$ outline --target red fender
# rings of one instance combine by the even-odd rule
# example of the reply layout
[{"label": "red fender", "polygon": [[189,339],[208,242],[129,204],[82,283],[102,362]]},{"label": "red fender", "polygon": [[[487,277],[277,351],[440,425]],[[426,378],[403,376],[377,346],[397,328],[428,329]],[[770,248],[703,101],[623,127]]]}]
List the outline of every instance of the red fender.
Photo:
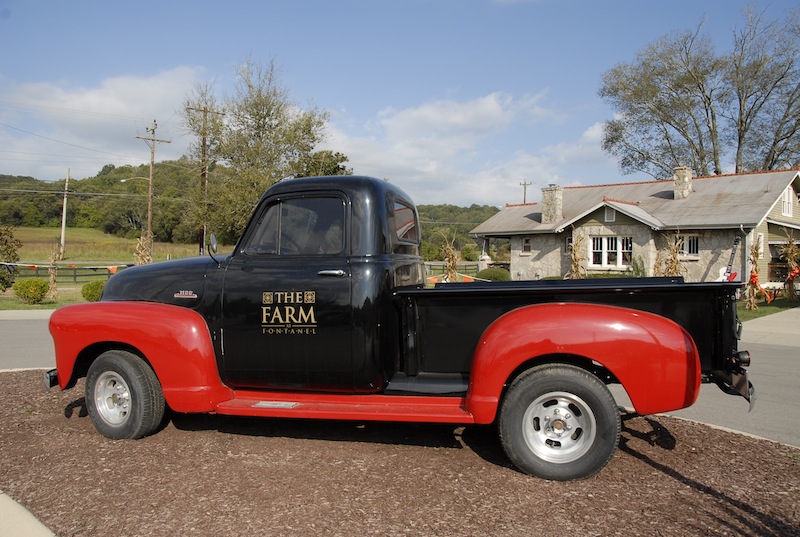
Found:
[{"label": "red fender", "polygon": [[690,335],[673,321],[657,315],[635,310],[597,304],[553,303],[523,307],[505,314],[487,328],[477,346],[465,408],[473,414],[477,423],[490,423],[494,420],[504,386],[519,367],[530,360],[550,355],[572,355],[587,358],[601,364],[614,374],[626,390],[637,412],[647,414],[670,411],[691,406],[696,400],[699,392],[701,367],[698,352]]},{"label": "red fender", "polygon": [[161,384],[166,401],[171,409],[180,412],[212,412],[218,403],[232,398],[233,392],[220,381],[209,330],[202,316],[190,309],[166,304],[120,301],[87,303],[67,306],[56,310],[51,316],[49,328],[55,344],[58,378],[61,389],[66,389],[73,374],[79,354],[91,346],[97,345],[101,348],[133,348],[143,355],[155,372]]}]

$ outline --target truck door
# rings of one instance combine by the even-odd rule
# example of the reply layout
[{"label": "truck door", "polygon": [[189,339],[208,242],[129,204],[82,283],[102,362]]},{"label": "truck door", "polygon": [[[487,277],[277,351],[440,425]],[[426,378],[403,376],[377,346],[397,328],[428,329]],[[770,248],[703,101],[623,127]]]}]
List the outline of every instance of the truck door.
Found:
[{"label": "truck door", "polygon": [[222,377],[231,387],[312,390],[343,392],[353,392],[352,344],[351,274],[348,255],[349,206],[346,199],[328,192],[284,197],[264,203],[226,268],[222,297]]}]

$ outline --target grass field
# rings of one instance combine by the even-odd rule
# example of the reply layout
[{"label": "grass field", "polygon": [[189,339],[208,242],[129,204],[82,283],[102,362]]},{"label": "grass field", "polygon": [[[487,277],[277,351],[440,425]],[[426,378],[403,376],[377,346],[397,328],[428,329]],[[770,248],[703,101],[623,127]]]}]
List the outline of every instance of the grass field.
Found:
[{"label": "grass field", "polygon": [[[133,263],[137,240],[118,237],[104,233],[96,229],[74,228],[67,228],[65,234],[65,263],[117,263],[122,264]],[[19,252],[21,261],[27,263],[48,263],[52,252],[58,249],[60,241],[60,228],[37,228],[19,227],[13,229],[15,238],[21,240],[23,245]],[[198,254],[198,245],[188,244],[160,243],[156,242],[153,246],[153,256],[155,261],[193,256]]]},{"label": "grass field", "polygon": [[[112,236],[95,229],[75,228],[67,228],[65,234],[65,260],[58,262],[59,269],[57,278],[58,294],[58,301],[45,301],[38,305],[27,305],[17,298],[11,289],[0,295],[0,310],[25,309],[53,309],[61,306],[84,301],[81,295],[81,288],[85,279],[107,279],[108,273],[102,269],[95,272],[86,270],[79,283],[73,283],[70,267],[125,265],[134,263],[137,240]],[[13,229],[14,236],[22,242],[22,248],[18,251],[22,265],[41,265],[39,272],[40,277],[48,278],[46,267],[49,263],[53,251],[58,249],[60,241],[60,228],[40,228],[18,227]],[[152,246],[154,261],[190,257],[198,254],[198,246],[193,244],[156,243]],[[21,274],[28,276],[33,274],[30,268],[20,267]]]}]

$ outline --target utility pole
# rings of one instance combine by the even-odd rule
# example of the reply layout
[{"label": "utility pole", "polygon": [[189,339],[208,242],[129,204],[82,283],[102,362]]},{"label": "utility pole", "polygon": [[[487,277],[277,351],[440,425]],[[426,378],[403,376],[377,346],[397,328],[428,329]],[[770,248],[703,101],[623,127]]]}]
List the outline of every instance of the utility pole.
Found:
[{"label": "utility pole", "polygon": [[523,188],[523,204],[527,203],[527,198],[526,200],[527,194],[527,186],[529,186],[533,183],[522,181],[524,182],[519,183]]},{"label": "utility pole", "polygon": [[63,260],[65,253],[65,233],[67,213],[67,200],[68,186],[70,175],[70,170],[68,167],[68,170],[65,182],[63,202],[62,215],[61,232],[60,245],[59,256],[59,260]]},{"label": "utility pole", "polygon": [[208,114],[212,113],[220,115],[224,115],[223,113],[210,110],[205,106],[201,109],[190,106],[186,109],[203,113],[203,118],[201,144],[201,190],[203,198],[203,203],[202,214],[203,224],[200,231],[199,248],[199,254],[203,256],[205,247],[205,240],[207,231],[206,214],[208,209],[207,190],[207,122]]},{"label": "utility pole", "polygon": [[148,200],[147,232],[148,238],[148,248],[150,260],[152,262],[153,244],[152,221],[153,189],[154,168],[155,146],[156,142],[167,143],[171,143],[171,140],[155,139],[155,133],[157,126],[156,120],[153,120],[152,127],[146,129],[150,136],[149,138],[138,136],[135,138],[144,140],[149,145],[151,150],[150,171],[149,179]]}]

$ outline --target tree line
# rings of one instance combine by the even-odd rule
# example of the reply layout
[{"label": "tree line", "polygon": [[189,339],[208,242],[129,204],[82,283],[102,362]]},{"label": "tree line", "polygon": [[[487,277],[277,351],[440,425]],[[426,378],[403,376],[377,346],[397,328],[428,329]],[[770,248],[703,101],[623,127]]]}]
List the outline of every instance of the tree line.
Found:
[{"label": "tree line", "polygon": [[[147,198],[149,182],[149,165],[119,166],[108,164],[94,177],[70,180],[66,216],[66,226],[97,229],[109,234],[136,239],[145,232],[147,221]],[[190,193],[198,189],[198,164],[187,159],[157,162],[154,168],[153,230],[154,241],[191,244],[199,241],[200,231],[196,223],[184,217],[193,202]],[[65,180],[50,182],[29,177],[0,175],[0,225],[15,227],[57,227],[61,225]],[[500,210],[492,206],[420,205],[419,209],[423,243],[423,254],[426,260],[442,260],[441,246],[444,241],[453,241],[465,261],[475,261],[480,254],[480,246],[469,234],[470,230]],[[206,179],[212,192],[217,190],[216,185],[222,173],[231,173],[219,166],[209,171]],[[224,209],[212,197],[206,207],[218,217],[209,220],[224,220]],[[225,244],[231,244],[239,237],[226,227],[222,231]],[[306,175],[330,174],[331,168],[316,168],[306,171]],[[219,235],[219,231],[211,224],[209,231]]]}]

